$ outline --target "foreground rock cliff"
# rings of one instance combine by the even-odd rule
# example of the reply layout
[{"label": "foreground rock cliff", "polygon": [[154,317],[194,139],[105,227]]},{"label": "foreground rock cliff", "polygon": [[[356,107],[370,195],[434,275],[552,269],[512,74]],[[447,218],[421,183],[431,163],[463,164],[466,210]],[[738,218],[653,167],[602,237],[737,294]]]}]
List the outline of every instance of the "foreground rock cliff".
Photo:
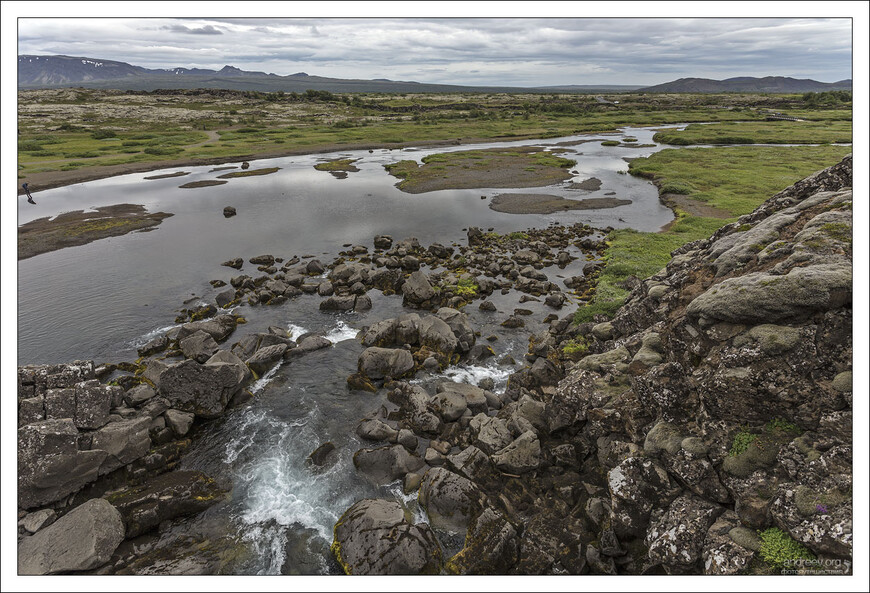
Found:
[{"label": "foreground rock cliff", "polygon": [[[850,570],[852,539],[852,289],[851,156],[773,196],[752,213],[716,232],[711,238],[680,247],[664,270],[634,285],[632,293],[613,320],[570,327],[565,319],[553,322],[549,333],[530,340],[530,368],[513,375],[505,394],[496,395],[473,387],[442,383],[432,395],[420,386],[393,382],[390,399],[399,409],[359,425],[362,438],[396,444],[357,452],[356,468],[377,481],[404,480],[406,491],[417,489],[430,524],[413,524],[397,503],[362,501],[350,508],[336,525],[333,552],[346,573],[443,572],[469,574],[778,574],[784,570]],[[431,535],[429,530],[465,534],[464,546],[451,557]],[[577,363],[559,362],[566,336],[570,336]],[[418,438],[428,440],[424,458],[418,457]]]}]

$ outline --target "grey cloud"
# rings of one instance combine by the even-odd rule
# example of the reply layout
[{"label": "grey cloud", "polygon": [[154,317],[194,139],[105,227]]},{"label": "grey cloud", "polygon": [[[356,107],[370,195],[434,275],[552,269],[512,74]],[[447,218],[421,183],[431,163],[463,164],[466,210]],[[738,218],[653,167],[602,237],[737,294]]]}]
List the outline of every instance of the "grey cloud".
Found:
[{"label": "grey cloud", "polygon": [[223,32],[212,25],[207,25],[197,28],[192,28],[176,24],[168,26],[161,27],[161,29],[180,33],[202,35],[223,35]]}]

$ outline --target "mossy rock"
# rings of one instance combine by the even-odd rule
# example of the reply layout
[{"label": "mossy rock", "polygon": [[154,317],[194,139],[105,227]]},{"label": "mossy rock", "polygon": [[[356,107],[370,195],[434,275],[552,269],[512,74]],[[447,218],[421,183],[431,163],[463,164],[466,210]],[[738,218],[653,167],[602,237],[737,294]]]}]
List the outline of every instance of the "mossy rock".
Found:
[{"label": "mossy rock", "polygon": [[738,336],[734,339],[734,347],[741,347],[753,342],[757,343],[764,354],[768,356],[776,356],[789,351],[796,347],[801,341],[800,329],[772,324],[763,324],[754,327],[745,333]]},{"label": "mossy rock", "polygon": [[756,470],[772,466],[784,440],[776,435],[762,434],[757,436],[749,442],[745,449],[737,454],[726,457],[721,468],[728,473],[737,477],[746,478]]},{"label": "mossy rock", "polygon": [[823,506],[826,510],[848,501],[852,498],[848,495],[844,495],[838,488],[832,488],[821,492],[803,485],[796,487],[795,494],[795,504],[800,514],[804,516],[811,516],[819,513],[819,505]]}]

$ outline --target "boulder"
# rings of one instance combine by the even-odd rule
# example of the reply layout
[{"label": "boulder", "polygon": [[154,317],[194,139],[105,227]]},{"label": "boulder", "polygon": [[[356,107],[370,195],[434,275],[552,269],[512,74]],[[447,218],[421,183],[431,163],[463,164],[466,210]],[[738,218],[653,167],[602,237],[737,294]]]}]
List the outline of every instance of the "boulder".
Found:
[{"label": "boulder", "polygon": [[541,448],[537,435],[532,431],[527,431],[504,448],[492,455],[492,459],[496,466],[504,472],[512,474],[521,474],[536,470],[541,462]]},{"label": "boulder", "polygon": [[382,249],[386,250],[391,248],[393,241],[392,236],[386,235],[376,235],[374,238],[374,247],[377,249]]},{"label": "boulder", "polygon": [[201,364],[205,363],[219,348],[212,336],[204,331],[199,330],[179,341],[179,346],[183,354],[188,358],[196,361]]},{"label": "boulder", "polygon": [[[750,538],[757,539],[756,533],[743,527],[736,512],[727,510],[708,529],[702,548],[701,556],[703,564],[703,573],[707,575],[725,575],[744,574],[749,570],[750,564],[755,555],[755,550],[746,547],[739,542],[751,544],[741,535],[746,535]],[[734,532],[744,529],[750,533]],[[732,537],[732,532],[736,534]]]},{"label": "boulder", "polygon": [[221,362],[210,362],[202,365],[192,360],[187,360],[170,367],[160,375],[159,390],[160,395],[168,400],[171,407],[184,411],[193,413],[204,418],[215,418],[221,415],[233,395],[242,388],[242,378],[236,364]]},{"label": "boulder", "polygon": [[356,469],[376,484],[383,485],[402,479],[407,473],[416,471],[424,466],[424,462],[418,455],[408,452],[406,448],[401,445],[393,445],[372,449],[361,449],[354,454],[353,461]]},{"label": "boulder", "polygon": [[235,214],[237,213],[235,208],[231,206],[228,206],[223,208],[223,215],[227,218],[237,215]]},{"label": "boulder", "polygon": [[75,384],[75,412],[74,419],[77,429],[95,429],[106,424],[113,401],[121,401],[123,390],[120,386],[105,386],[100,384],[97,379]]},{"label": "boulder", "polygon": [[629,457],[610,470],[607,475],[608,485],[611,497],[612,519],[614,531],[619,538],[645,536],[651,510],[655,507],[666,508],[678,491],[672,484],[667,472],[659,463],[642,457]]},{"label": "boulder", "polygon": [[364,499],[354,504],[341,517],[334,527],[334,539],[331,549],[339,564],[348,575],[399,575],[438,574],[441,569],[441,552],[438,542],[427,524],[411,524],[399,503],[395,501]]},{"label": "boulder", "polygon": [[195,417],[193,413],[185,412],[174,409],[168,409],[164,414],[166,424],[172,431],[176,437],[182,437],[188,432],[193,423]]},{"label": "boulder", "polygon": [[744,324],[771,323],[805,317],[819,311],[823,312],[851,303],[852,293],[852,270],[847,261],[833,264],[821,264],[794,268],[786,274],[776,275],[765,272],[755,272],[727,279],[713,286],[690,303],[687,309],[687,315],[699,319],[702,324],[711,324],[717,321]]},{"label": "boulder", "polygon": [[243,258],[235,258],[224,262],[221,265],[230,267],[236,269],[240,269],[243,265]]},{"label": "boulder", "polygon": [[129,419],[110,423],[93,433],[92,450],[104,450],[107,454],[99,468],[99,475],[103,475],[115,470],[144,456],[148,451],[151,445],[151,439],[149,433],[152,418],[145,416],[140,416]]},{"label": "boulder", "polygon": [[137,350],[137,353],[140,357],[149,356],[165,350],[169,346],[170,340],[168,336],[164,335],[163,336],[159,336],[153,339]]},{"label": "boulder", "polygon": [[208,320],[186,323],[181,326],[178,331],[177,338],[180,341],[197,331],[201,330],[209,334],[215,341],[219,343],[226,339],[235,330],[237,323],[236,318],[231,315],[218,315],[213,318]]},{"label": "boulder", "polygon": [[438,317],[430,315],[421,319],[419,329],[419,336],[420,344],[439,354],[449,357],[458,348],[458,341],[456,337],[448,324]]},{"label": "boulder", "polygon": [[97,478],[100,467],[107,456],[106,450],[78,451],[78,432],[71,418],[42,421],[25,425],[18,429],[18,506],[25,509],[41,506],[61,499]]},{"label": "boulder", "polygon": [[84,503],[34,535],[21,540],[18,547],[18,575],[48,575],[95,569],[107,563],[118,546],[124,538],[124,524],[120,513],[107,501],[97,498]]},{"label": "boulder", "polygon": [[443,529],[455,532],[465,532],[469,522],[482,508],[483,495],[475,484],[469,480],[443,467],[436,467],[427,471],[420,486],[418,502],[426,511],[431,526],[436,529]]},{"label": "boulder", "polygon": [[408,350],[371,347],[362,352],[358,360],[358,370],[366,376],[374,380],[382,379],[386,377],[399,378],[409,374],[414,368],[414,362],[412,354]]},{"label": "boulder", "polygon": [[321,445],[310,454],[309,455],[306,460],[308,464],[316,468],[320,469],[324,467],[330,459],[330,454],[334,452],[336,448],[332,442],[326,442]]},{"label": "boulder", "polygon": [[495,417],[490,417],[483,413],[479,413],[471,419],[470,424],[471,429],[475,437],[474,444],[485,452],[491,455],[496,452],[501,450],[512,442],[513,438],[505,422],[501,418]]},{"label": "boulder", "polygon": [[425,274],[421,271],[417,270],[410,274],[402,286],[403,297],[403,306],[420,307],[428,306],[438,296]]},{"label": "boulder", "polygon": [[281,343],[259,348],[254,355],[245,361],[248,366],[258,377],[265,373],[281,360],[288,349],[288,345]]},{"label": "boulder", "polygon": [[458,350],[463,353],[467,352],[475,345],[476,337],[473,329],[466,314],[454,309],[446,307],[441,307],[435,315],[446,323],[458,341]]},{"label": "boulder", "polygon": [[366,440],[379,441],[388,441],[393,442],[397,439],[398,431],[380,420],[376,419],[364,419],[358,426],[356,431],[357,435]]}]

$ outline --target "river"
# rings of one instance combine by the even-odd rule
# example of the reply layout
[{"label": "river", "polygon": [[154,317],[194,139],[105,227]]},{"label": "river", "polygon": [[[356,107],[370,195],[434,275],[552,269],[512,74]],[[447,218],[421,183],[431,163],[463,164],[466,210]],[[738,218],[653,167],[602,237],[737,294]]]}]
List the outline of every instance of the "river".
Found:
[{"label": "river", "polygon": [[[253,162],[252,168],[280,167],[273,175],[233,179],[225,185],[181,190],[179,184],[216,177],[213,166],[184,168],[188,176],[155,180],[143,179],[163,172],[133,174],[39,192],[36,207],[19,208],[19,223],[68,211],[121,203],[144,204],[149,211],[172,212],[157,228],[39,255],[18,263],[18,364],[56,363],[92,359],[98,363],[135,360],[137,348],[171,327],[178,308],[212,300],[217,291],[208,282],[239,274],[220,262],[268,253],[283,257],[314,255],[327,264],[348,244],[372,245],[373,236],[417,237],[421,244],[465,242],[465,228],[476,226],[502,233],[563,223],[657,231],[674,217],[659,201],[654,185],[626,174],[628,159],[647,156],[665,147],[601,146],[601,139],[637,138],[637,145],[652,144],[653,128],[625,128],[613,135],[590,135],[421,149],[354,151],[277,158]],[[191,519],[180,520],[143,539],[142,550],[165,549],[172,560],[136,566],[137,572],[196,572],[179,551],[185,541],[208,542],[222,553],[207,568],[234,574],[321,574],[339,571],[329,552],[334,521],[356,500],[369,496],[398,497],[422,520],[414,496],[405,496],[399,484],[379,488],[365,482],[353,469],[352,454],[365,445],[354,433],[359,420],[386,402],[384,389],[375,394],[348,391],[345,380],[355,369],[362,345],[354,339],[359,328],[402,313],[401,296],[387,297],[372,290],[373,309],[361,313],[329,314],[319,311],[319,296],[304,294],[278,307],[238,307],[249,323],[239,326],[229,342],[276,325],[298,335],[309,330],[325,334],[334,346],[281,365],[254,384],[255,399],[201,428],[180,466],[214,475],[232,490],[228,500]],[[577,160],[574,177],[565,184],[541,188],[448,190],[412,195],[399,191],[383,165],[403,159],[420,159],[431,153],[526,145],[557,146],[568,150],[563,156]],[[481,197],[510,192],[553,194],[575,199],[611,196],[633,201],[630,205],[604,210],[572,211],[550,215],[519,215],[494,212]],[[544,327],[539,320],[552,311],[536,301],[521,305],[534,312],[525,329],[505,329],[498,324],[505,317],[482,313],[475,304],[465,309],[481,336],[498,336],[492,346],[500,358],[506,354],[521,362],[528,346],[528,334]],[[493,363],[487,366],[452,368],[444,376],[473,383],[491,376],[499,389],[518,366]],[[337,463],[319,474],[304,463],[310,452],[328,440],[337,446]],[[360,170],[343,179],[313,168],[317,162],[351,157]],[[519,293],[495,294],[490,298],[502,312],[517,307]],[[601,188],[592,192],[568,188],[568,183],[600,178]],[[554,282],[580,272],[570,268],[544,270]],[[223,218],[223,206],[235,206],[238,216]],[[447,548],[457,544],[446,534],[440,534]]]}]

